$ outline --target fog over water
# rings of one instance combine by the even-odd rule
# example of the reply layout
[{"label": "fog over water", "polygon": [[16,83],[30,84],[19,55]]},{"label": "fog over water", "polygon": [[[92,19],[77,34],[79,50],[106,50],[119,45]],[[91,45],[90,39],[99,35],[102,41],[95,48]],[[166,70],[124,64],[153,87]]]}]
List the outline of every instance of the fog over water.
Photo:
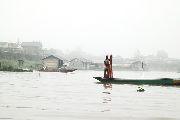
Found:
[{"label": "fog over water", "polygon": [[38,0],[0,0],[0,41],[16,42],[19,37],[19,41],[41,41],[46,48],[57,48],[63,51],[73,50],[80,47],[84,51],[96,55],[111,53],[115,55],[120,55],[124,57],[129,57],[133,55],[135,50],[139,49],[143,55],[154,54],[159,50],[165,50],[169,55],[169,57],[176,58],[180,58],[180,54],[176,54],[180,51],[179,43],[180,39],[180,7],[180,0],[129,0],[115,0],[111,1],[105,0],[93,0],[89,1],[79,0]]}]

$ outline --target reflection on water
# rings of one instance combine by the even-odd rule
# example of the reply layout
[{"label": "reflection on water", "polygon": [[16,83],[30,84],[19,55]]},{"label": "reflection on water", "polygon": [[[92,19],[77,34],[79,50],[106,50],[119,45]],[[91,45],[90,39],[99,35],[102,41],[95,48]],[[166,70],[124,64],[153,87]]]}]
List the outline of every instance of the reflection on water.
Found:
[{"label": "reflection on water", "polygon": [[[27,120],[77,120],[81,119],[96,120],[110,120],[108,119],[117,120],[121,119],[128,120],[145,120],[143,119],[152,120],[171,120],[180,119],[180,94],[180,87],[174,87],[152,86],[145,85],[143,87],[146,91],[142,93],[137,92],[137,87],[139,86],[134,85],[100,84],[96,84],[97,80],[93,79],[93,76],[102,76],[102,71],[76,71],[72,74],[37,72],[27,73],[0,72],[0,119]],[[179,74],[175,73],[161,72],[145,72],[143,76],[147,78],[162,77],[173,77],[171,78],[179,77]],[[142,73],[136,72],[119,72],[115,71],[114,75],[120,76],[124,78],[136,78],[141,77]]]},{"label": "reflection on water", "polygon": [[111,110],[111,106],[107,104],[110,104],[111,100],[111,96],[112,84],[110,83],[104,83],[103,85],[104,89],[102,93],[103,93],[102,102],[104,105],[105,103],[104,107],[106,108],[102,108],[104,109],[100,111],[102,112],[110,112]]},{"label": "reflection on water", "polygon": [[103,102],[103,103],[107,103],[111,101],[111,94],[110,96],[112,88],[112,84],[108,83],[104,83],[106,84],[103,84],[104,88],[105,88],[103,92],[104,93]]}]

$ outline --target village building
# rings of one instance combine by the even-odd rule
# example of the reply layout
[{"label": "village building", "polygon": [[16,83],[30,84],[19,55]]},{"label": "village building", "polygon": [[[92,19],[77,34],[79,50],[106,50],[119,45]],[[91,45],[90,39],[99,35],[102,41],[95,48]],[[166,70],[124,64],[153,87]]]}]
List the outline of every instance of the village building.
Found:
[{"label": "village building", "polygon": [[8,52],[8,42],[0,42],[0,52]]},{"label": "village building", "polygon": [[100,59],[96,60],[98,59],[94,60],[93,61],[90,65],[89,68],[91,70],[104,70],[104,63],[102,59],[98,60]]},{"label": "village building", "polygon": [[42,52],[42,43],[40,42],[23,42],[22,41],[21,46],[23,49],[24,54],[38,55],[40,55]]},{"label": "village building", "polygon": [[0,48],[8,48],[8,42],[0,42]]},{"label": "village building", "polygon": [[51,55],[47,57],[46,56],[43,60],[42,58],[43,66],[44,71],[53,72],[57,72],[59,68],[63,65],[63,60],[59,58],[52,55]]},{"label": "village building", "polygon": [[19,48],[20,46],[16,43],[8,43],[8,48]]},{"label": "village building", "polygon": [[79,58],[75,58],[69,61],[69,67],[80,70],[88,70],[92,62],[88,60]]},{"label": "village building", "polygon": [[136,61],[132,63],[131,64],[131,69],[137,71],[145,70],[146,64],[145,64],[141,61]]},{"label": "village building", "polygon": [[0,51],[3,52],[17,53],[21,53],[22,50],[19,44],[17,43],[12,43],[4,42],[0,42]]}]

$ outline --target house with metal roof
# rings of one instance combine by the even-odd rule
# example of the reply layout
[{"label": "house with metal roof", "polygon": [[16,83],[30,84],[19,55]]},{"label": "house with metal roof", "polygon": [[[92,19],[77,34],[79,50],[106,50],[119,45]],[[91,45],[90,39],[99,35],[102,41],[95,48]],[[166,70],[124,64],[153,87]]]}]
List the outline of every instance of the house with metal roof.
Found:
[{"label": "house with metal roof", "polygon": [[85,70],[89,69],[89,67],[92,62],[89,60],[81,58],[75,58],[69,61],[69,65],[72,69],[73,68],[80,70]]},{"label": "house with metal roof", "polygon": [[43,66],[43,70],[49,72],[57,72],[60,67],[62,67],[63,63],[63,60],[59,58],[54,56],[55,55],[51,55],[42,59]]}]

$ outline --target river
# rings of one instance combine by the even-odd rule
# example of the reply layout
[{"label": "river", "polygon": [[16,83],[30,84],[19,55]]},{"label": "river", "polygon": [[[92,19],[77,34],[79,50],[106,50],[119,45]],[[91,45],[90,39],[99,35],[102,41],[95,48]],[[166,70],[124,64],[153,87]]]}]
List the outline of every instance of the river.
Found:
[{"label": "river", "polygon": [[[180,120],[180,87],[176,86],[157,86],[141,85],[140,87],[144,88],[146,92],[137,92],[139,85],[126,85],[110,84],[106,85],[100,84],[97,80],[93,79],[93,76],[102,76],[104,71],[74,71],[76,72],[65,74],[67,73],[49,72],[27,72],[22,73],[10,72],[0,72],[0,119],[21,120]],[[141,71],[137,72],[119,71],[115,71],[114,74],[115,77],[130,78],[158,78],[163,77],[178,78],[180,77],[180,73],[170,72],[145,72]]]}]

